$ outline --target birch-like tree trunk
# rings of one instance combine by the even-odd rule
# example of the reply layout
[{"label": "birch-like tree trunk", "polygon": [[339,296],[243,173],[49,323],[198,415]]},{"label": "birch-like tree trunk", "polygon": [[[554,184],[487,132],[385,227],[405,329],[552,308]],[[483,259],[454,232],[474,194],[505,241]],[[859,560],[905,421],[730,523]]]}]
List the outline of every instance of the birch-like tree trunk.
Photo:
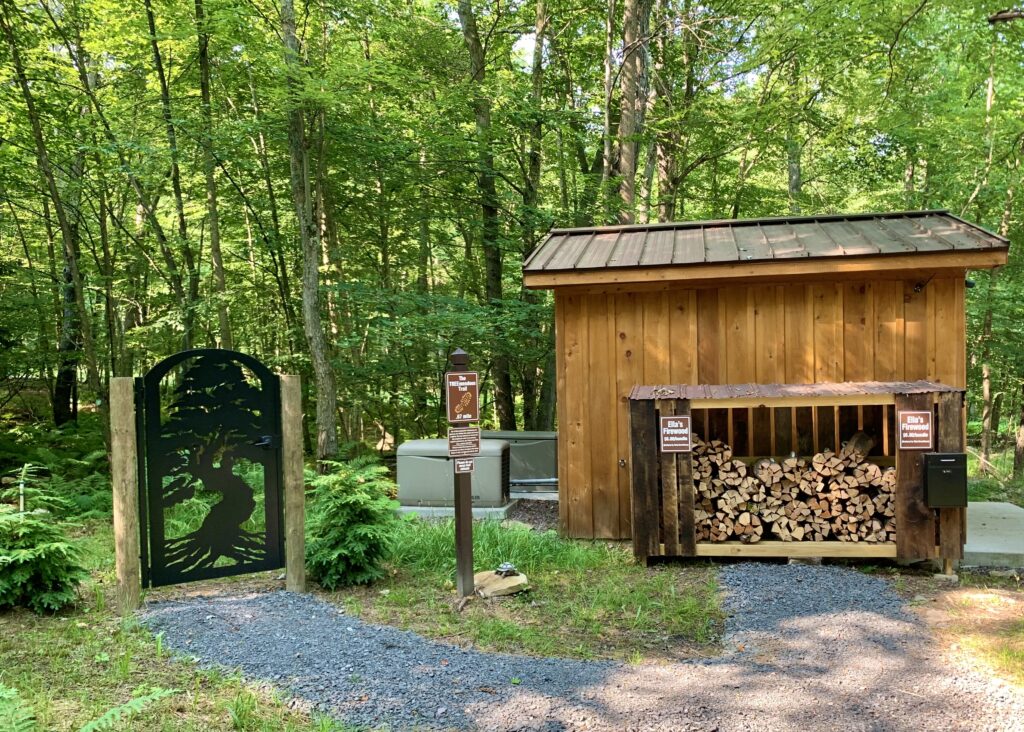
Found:
[{"label": "birch-like tree trunk", "polygon": [[319,267],[321,256],[320,231],[314,212],[310,164],[305,128],[304,102],[301,98],[303,62],[296,30],[296,20],[293,0],[282,0],[281,16],[289,96],[288,123],[288,139],[290,163],[290,182],[302,250],[302,304],[303,326],[316,380],[316,413],[317,435],[316,453],[319,467],[323,469],[323,461],[335,457],[338,452],[335,377],[330,362],[320,309],[319,294]]}]

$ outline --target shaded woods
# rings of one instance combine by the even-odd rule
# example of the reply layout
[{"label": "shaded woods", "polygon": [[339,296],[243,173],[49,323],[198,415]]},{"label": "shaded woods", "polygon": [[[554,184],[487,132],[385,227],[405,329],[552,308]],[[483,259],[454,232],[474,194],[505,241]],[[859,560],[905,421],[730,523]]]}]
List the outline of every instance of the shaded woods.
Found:
[{"label": "shaded woods", "polygon": [[[182,347],[235,347],[304,377],[312,423],[307,445],[324,459],[348,441],[387,447],[404,439],[435,434],[443,424],[440,384],[446,353],[458,345],[471,352],[483,379],[486,420],[503,428],[548,429],[554,427],[554,338],[549,295],[523,290],[519,266],[551,226],[943,207],[1017,240],[1020,235],[1019,187],[1024,129],[1024,20],[993,3],[940,0],[775,2],[663,0],[605,0],[516,2],[359,0],[333,4],[254,0],[148,0],[127,4],[95,0],[0,0],[0,412],[69,423],[83,404],[102,409],[109,377],[135,374]],[[1024,326],[1019,254],[1012,248],[1009,267],[979,276],[969,298],[972,419],[985,427],[982,450],[996,450],[1024,416],[1024,360],[1018,347]]]}]

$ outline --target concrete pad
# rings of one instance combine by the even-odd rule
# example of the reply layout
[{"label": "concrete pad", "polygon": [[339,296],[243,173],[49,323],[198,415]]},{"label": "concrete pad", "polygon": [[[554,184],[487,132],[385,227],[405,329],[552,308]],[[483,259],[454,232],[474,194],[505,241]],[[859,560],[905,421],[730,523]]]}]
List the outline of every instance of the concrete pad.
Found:
[{"label": "concrete pad", "polygon": [[967,510],[967,538],[962,565],[975,566],[1004,567],[1024,567],[1024,508],[1008,503],[998,502],[971,502]]},{"label": "concrete pad", "polygon": [[[443,518],[454,517],[454,507],[448,506],[401,506],[397,509],[399,514],[415,514],[422,518]],[[503,520],[507,518],[507,513],[518,502],[513,500],[504,506],[498,507],[474,507],[472,511],[474,520]]]},{"label": "concrete pad", "polygon": [[514,500],[522,499],[527,500],[554,501],[558,501],[559,495],[557,491],[552,492],[548,491],[520,491],[512,490],[509,496]]}]

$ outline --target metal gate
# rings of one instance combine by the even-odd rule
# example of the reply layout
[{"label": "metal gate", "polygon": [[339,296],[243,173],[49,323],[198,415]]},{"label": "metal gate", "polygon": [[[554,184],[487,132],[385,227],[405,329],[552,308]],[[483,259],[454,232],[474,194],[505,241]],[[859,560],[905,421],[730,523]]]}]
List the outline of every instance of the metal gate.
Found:
[{"label": "metal gate", "polygon": [[236,351],[200,349],[181,352],[158,363],[144,377],[135,379],[139,454],[140,515],[143,586],[155,586],[248,573],[283,567],[280,379],[256,359]]}]

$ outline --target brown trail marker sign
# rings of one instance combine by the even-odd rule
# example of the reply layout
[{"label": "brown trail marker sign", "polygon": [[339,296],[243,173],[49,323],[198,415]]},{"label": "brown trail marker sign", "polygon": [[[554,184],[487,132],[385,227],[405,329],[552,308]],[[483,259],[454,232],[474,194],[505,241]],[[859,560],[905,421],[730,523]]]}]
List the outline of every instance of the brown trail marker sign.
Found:
[{"label": "brown trail marker sign", "polygon": [[478,374],[474,372],[459,372],[458,370],[445,373],[447,412],[448,422],[453,423],[467,423],[479,420],[479,397]]},{"label": "brown trail marker sign", "polygon": [[[459,597],[468,597],[474,593],[472,530],[472,482],[473,459],[480,452],[480,431],[478,427],[455,426],[449,428],[449,457],[454,458],[454,491],[456,570],[456,586]],[[458,347],[450,356],[452,371],[445,373],[448,420],[455,425],[479,420],[479,397],[478,374],[467,370],[469,355]]]},{"label": "brown trail marker sign", "polygon": [[908,450],[933,450],[933,444],[932,411],[899,411],[898,420],[899,449]]},{"label": "brown trail marker sign", "polygon": [[476,457],[480,452],[481,431],[479,427],[450,427],[448,433],[448,453],[450,458],[457,458]]},{"label": "brown trail marker sign", "polygon": [[687,415],[678,416],[674,415],[660,416],[660,444],[662,453],[681,453],[690,452],[692,448],[691,431],[691,417]]}]

